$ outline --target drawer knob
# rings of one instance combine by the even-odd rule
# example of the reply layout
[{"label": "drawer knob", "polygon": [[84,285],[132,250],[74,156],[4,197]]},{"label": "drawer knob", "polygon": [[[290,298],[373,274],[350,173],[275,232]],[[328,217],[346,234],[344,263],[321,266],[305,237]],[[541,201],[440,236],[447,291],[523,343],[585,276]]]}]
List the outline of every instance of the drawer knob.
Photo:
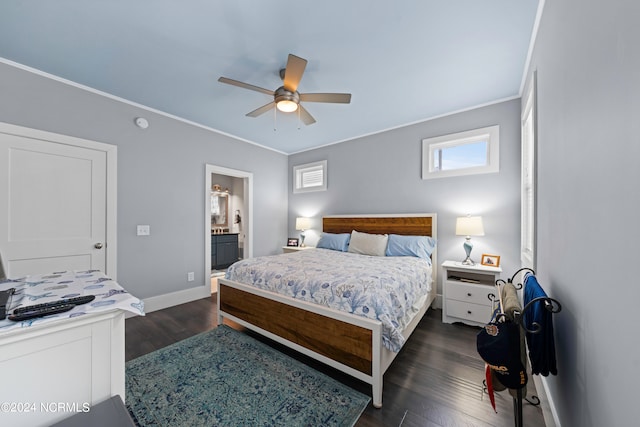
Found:
[{"label": "drawer knob", "polygon": [[472,311],[468,310],[467,312],[468,314],[472,314]]},{"label": "drawer knob", "polygon": [[472,293],[468,292],[467,295],[469,297],[473,296],[472,295]]}]

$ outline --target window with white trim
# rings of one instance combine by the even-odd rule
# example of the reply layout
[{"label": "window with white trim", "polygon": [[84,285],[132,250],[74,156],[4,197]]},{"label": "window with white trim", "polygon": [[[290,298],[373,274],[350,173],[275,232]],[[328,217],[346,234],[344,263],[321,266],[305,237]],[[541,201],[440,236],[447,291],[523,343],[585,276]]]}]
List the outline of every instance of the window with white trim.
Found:
[{"label": "window with white trim", "polygon": [[487,127],[438,137],[423,139],[422,144],[422,178],[426,179],[499,172],[499,125]]},{"label": "window with white trim", "polygon": [[535,236],[536,212],[536,101],[536,73],[534,72],[531,81],[530,86],[523,99],[523,108],[521,118],[521,237],[521,258],[522,266],[535,269],[535,246],[536,240]]},{"label": "window with white trim", "polygon": [[295,166],[293,168],[293,193],[319,191],[323,191],[327,189],[327,160]]}]

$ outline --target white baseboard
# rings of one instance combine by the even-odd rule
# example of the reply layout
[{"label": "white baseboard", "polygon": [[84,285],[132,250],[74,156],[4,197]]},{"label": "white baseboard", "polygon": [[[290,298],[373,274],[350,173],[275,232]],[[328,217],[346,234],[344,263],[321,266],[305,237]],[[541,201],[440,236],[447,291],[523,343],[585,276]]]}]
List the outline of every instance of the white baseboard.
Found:
[{"label": "white baseboard", "polygon": [[539,375],[532,375],[540,403],[546,427],[561,427],[561,424],[559,420],[557,411],[554,403],[550,396],[548,389],[547,378]]},{"label": "white baseboard", "polygon": [[149,313],[155,311],[181,304],[208,297],[211,295],[211,288],[209,282],[206,286],[201,286],[152,297],[144,299],[144,309],[145,313]]},{"label": "white baseboard", "polygon": [[442,296],[441,294],[437,294],[432,304],[432,308],[438,309],[442,309],[443,306],[442,301]]}]

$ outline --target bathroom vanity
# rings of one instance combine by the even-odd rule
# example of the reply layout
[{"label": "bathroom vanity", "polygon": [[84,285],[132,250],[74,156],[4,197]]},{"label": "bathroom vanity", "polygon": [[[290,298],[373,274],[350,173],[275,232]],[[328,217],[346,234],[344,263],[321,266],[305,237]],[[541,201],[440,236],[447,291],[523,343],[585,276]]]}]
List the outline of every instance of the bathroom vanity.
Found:
[{"label": "bathroom vanity", "polygon": [[221,270],[226,268],[238,260],[239,256],[238,233],[233,233],[215,234],[211,233],[211,268],[215,270]]}]

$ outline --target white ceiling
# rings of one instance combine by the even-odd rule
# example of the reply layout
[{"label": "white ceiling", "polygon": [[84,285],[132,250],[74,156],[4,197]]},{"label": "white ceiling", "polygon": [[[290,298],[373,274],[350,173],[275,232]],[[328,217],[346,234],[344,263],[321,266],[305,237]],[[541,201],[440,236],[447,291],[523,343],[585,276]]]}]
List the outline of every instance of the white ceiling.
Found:
[{"label": "white ceiling", "polygon": [[[285,153],[291,153],[371,134],[519,95],[539,0],[325,0],[321,1],[259,0],[3,0],[0,5],[0,57],[56,76]],[[300,125],[296,115],[270,112],[254,119],[244,115],[272,100],[268,95],[217,82],[220,75],[272,90],[282,85],[278,72],[285,66],[289,52],[309,60],[298,92],[351,92],[351,104],[304,103],[318,123],[308,126]]]}]

